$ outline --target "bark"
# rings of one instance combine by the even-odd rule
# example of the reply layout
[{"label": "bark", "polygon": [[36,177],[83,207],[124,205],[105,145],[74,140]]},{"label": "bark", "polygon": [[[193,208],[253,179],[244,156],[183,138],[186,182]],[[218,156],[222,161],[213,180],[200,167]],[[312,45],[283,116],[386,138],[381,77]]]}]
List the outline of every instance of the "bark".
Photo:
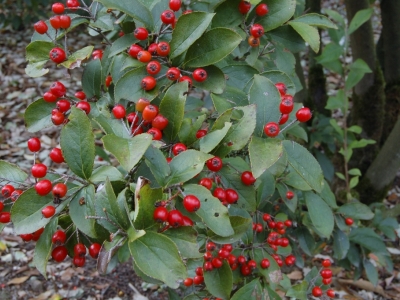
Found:
[{"label": "bark", "polygon": [[303,67],[301,65],[301,59],[299,54],[297,53],[294,54],[296,61],[295,70],[298,77],[303,87],[303,89],[296,93],[296,94],[294,97],[294,101],[296,102],[305,103],[308,93],[307,89],[307,85],[305,79]]}]

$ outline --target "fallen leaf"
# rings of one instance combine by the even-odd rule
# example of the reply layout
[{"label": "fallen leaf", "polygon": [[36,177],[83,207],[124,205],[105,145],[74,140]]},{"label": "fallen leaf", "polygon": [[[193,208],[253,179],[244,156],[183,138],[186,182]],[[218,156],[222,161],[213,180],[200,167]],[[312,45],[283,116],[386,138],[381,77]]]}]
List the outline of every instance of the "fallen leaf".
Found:
[{"label": "fallen leaf", "polygon": [[388,298],[388,297],[382,287],[378,285],[378,286],[375,287],[371,282],[361,279],[356,281],[343,279],[338,279],[339,282],[343,284],[351,285],[364,290],[373,292],[378,294],[386,298]]},{"label": "fallen leaf", "polygon": [[302,272],[298,270],[294,270],[294,271],[290,273],[287,275],[289,279],[294,280],[300,280],[304,277],[303,276]]},{"label": "fallen leaf", "polygon": [[20,284],[26,281],[30,276],[24,276],[16,278],[15,278],[7,282],[7,285],[11,285],[16,284],[14,285]]},{"label": "fallen leaf", "polygon": [[43,293],[38,296],[39,297],[33,298],[28,299],[30,300],[48,300],[53,291],[47,291]]}]

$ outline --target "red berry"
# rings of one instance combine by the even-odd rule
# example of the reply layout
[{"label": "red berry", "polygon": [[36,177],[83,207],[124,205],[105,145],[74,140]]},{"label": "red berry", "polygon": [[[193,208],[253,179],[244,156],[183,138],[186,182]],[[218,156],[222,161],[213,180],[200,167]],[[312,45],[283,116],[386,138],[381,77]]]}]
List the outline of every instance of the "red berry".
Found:
[{"label": "red berry", "polygon": [[271,215],[267,214],[264,214],[263,216],[263,220],[266,222],[270,221],[271,219]]},{"label": "red berry", "polygon": [[213,251],[217,248],[216,247],[215,243],[211,242],[208,242],[206,245],[206,249],[209,251]]},{"label": "red berry", "polygon": [[256,7],[256,11],[255,9],[257,15],[259,16],[263,16],[267,14],[269,10],[268,9],[267,5],[263,3],[261,4],[260,4]]},{"label": "red berry", "polygon": [[73,10],[74,10],[78,7],[79,7],[79,1],[77,0],[67,0],[66,5],[68,6],[66,7],[72,8],[76,8],[74,9],[70,9]]},{"label": "red berry", "polygon": [[147,29],[142,27],[139,27],[134,30],[134,34],[135,38],[137,38],[139,40],[146,40],[148,37],[148,33]]},{"label": "red berry", "polygon": [[245,264],[246,262],[246,258],[242,255],[241,255],[237,257],[237,260],[239,264]]},{"label": "red berry", "polygon": [[[203,266],[205,271],[208,272],[212,271],[214,268],[211,261],[212,259],[212,255],[210,254],[212,253],[206,252],[205,254],[209,253],[211,256],[209,259],[206,259],[210,261],[206,261],[204,264],[204,266]],[[198,276],[202,276],[204,275],[200,275]]]},{"label": "red berry", "polygon": [[67,187],[64,183],[59,183],[53,186],[52,192],[54,196],[55,197],[59,198],[63,198],[67,193],[68,188]]},{"label": "red berry", "polygon": [[230,251],[227,250],[223,248],[219,250],[218,253],[218,257],[222,259],[228,259],[229,255],[230,255]]},{"label": "red berry", "polygon": [[221,169],[223,165],[222,160],[218,157],[216,156],[208,160],[207,161],[206,163],[207,167],[210,171],[217,172]]},{"label": "red berry", "polygon": [[322,294],[322,289],[319,287],[317,286],[313,288],[312,291],[312,295],[315,297],[321,297],[323,293]]},{"label": "red berry", "polygon": [[39,139],[40,138],[35,137],[34,138],[30,138],[27,143],[28,147],[31,152],[37,152],[39,151],[41,147],[41,143]]},{"label": "red berry", "polygon": [[284,225],[287,227],[291,227],[292,225],[292,221],[290,220],[286,220],[285,222],[284,220]]},{"label": "red berry", "polygon": [[58,64],[59,64],[66,60],[66,55],[64,50],[58,47],[55,47],[50,51],[49,56],[52,61]]},{"label": "red berry", "polygon": [[205,252],[203,256],[205,261],[211,261],[213,257],[212,253],[207,251],[208,252]]},{"label": "red berry", "polygon": [[285,263],[287,266],[291,266],[294,265],[294,264],[296,260],[294,256],[292,255],[290,255],[285,258]]},{"label": "red berry", "polygon": [[151,128],[146,132],[148,133],[152,135],[153,135],[153,140],[161,140],[162,136],[162,132],[157,128]]},{"label": "red berry", "polygon": [[144,132],[142,127],[134,126],[132,128],[132,134],[135,136],[143,133]]},{"label": "red berry", "polygon": [[228,189],[225,190],[226,197],[226,201],[230,204],[236,204],[239,198],[238,193],[233,189],[228,188]]},{"label": "red berry", "polygon": [[270,261],[266,258],[265,258],[261,261],[260,266],[261,264],[261,268],[265,269],[269,267],[270,265]]},{"label": "red berry", "polygon": [[61,27],[61,23],[60,16],[56,15],[58,16],[55,16],[51,17],[49,21],[51,26],[56,30],[60,29]]},{"label": "red berry", "polygon": [[223,264],[222,260],[219,258],[213,258],[211,262],[213,267],[216,268],[221,268]]},{"label": "red berry", "polygon": [[64,158],[61,149],[57,148],[53,148],[50,153],[49,155],[53,162],[54,161],[56,163],[60,163],[64,162]]},{"label": "red berry", "polygon": [[331,265],[331,261],[329,259],[325,259],[324,261],[323,259],[322,266],[325,268],[329,268]]},{"label": "red berry", "polygon": [[273,122],[269,122],[264,126],[264,130],[265,134],[269,137],[276,137],[279,133],[280,132],[279,125],[277,123]]},{"label": "red berry", "polygon": [[11,220],[11,216],[10,212],[0,212],[0,223],[1,223],[5,224],[10,222]]},{"label": "red berry", "polygon": [[196,133],[196,138],[199,139],[203,137],[207,134],[207,130],[198,130]]},{"label": "red berry", "polygon": [[55,83],[54,81],[50,87],[50,92],[56,96],[57,97],[61,97],[65,95],[66,93],[66,88],[61,82],[57,81]]},{"label": "red berry", "polygon": [[56,211],[54,206],[50,205],[42,209],[42,215],[46,218],[50,218],[55,214],[55,210]]},{"label": "red berry", "polygon": [[156,79],[154,77],[150,76],[147,76],[143,78],[141,82],[141,86],[145,91],[149,91],[153,89],[156,85]]},{"label": "red berry", "polygon": [[57,96],[53,94],[50,92],[46,92],[43,96],[44,101],[48,102],[52,103],[50,102],[55,102],[57,100]]},{"label": "red berry", "polygon": [[237,257],[235,255],[231,254],[230,253],[227,259],[229,264],[231,265],[237,262]]},{"label": "red berry", "polygon": [[326,291],[327,296],[330,298],[334,298],[335,296],[335,291],[331,289],[330,289]]},{"label": "red berry", "polygon": [[126,114],[126,110],[124,106],[120,104],[116,105],[112,110],[113,114],[116,119],[120,119],[124,118]]},{"label": "red berry", "polygon": [[65,9],[63,4],[58,2],[52,5],[52,11],[56,14],[60,14],[64,13],[64,9]]},{"label": "red berry", "polygon": [[142,116],[143,120],[147,121],[151,121],[157,116],[158,112],[159,111],[157,106],[153,105],[150,104],[145,107],[142,113]]},{"label": "red berry", "polygon": [[249,186],[249,185],[253,185],[256,181],[256,180],[253,175],[252,172],[248,171],[246,171],[241,174],[241,179],[242,183]]},{"label": "red berry", "polygon": [[218,198],[221,202],[225,202],[226,200],[226,193],[224,189],[220,187],[218,187],[214,190],[213,195],[214,197]]},{"label": "red berry", "polygon": [[161,206],[156,208],[153,214],[153,218],[156,222],[161,223],[166,222],[168,218],[168,210],[163,206]]},{"label": "red berry", "polygon": [[165,42],[159,42],[156,49],[158,55],[165,57],[166,55],[167,57],[170,52],[170,47],[169,43]]},{"label": "red berry", "polygon": [[4,203],[0,201],[0,213],[4,208]]},{"label": "red berry", "polygon": [[79,99],[81,100],[85,100],[86,99],[86,95],[83,91],[79,91],[75,93],[74,96]]},{"label": "red berry", "polygon": [[73,260],[73,264],[77,267],[83,267],[85,263],[86,259],[84,256],[80,257],[81,256],[74,256]]},{"label": "red berry", "polygon": [[127,116],[127,120],[129,124],[135,123],[133,124],[136,125],[139,123],[139,117],[136,113],[132,112],[134,113],[129,113]]},{"label": "red berry", "polygon": [[63,260],[67,257],[68,251],[67,253],[67,248],[64,246],[59,246],[55,248],[54,248],[52,252],[52,257],[56,262],[60,262],[65,261]]},{"label": "red berry", "polygon": [[250,260],[247,264],[250,269],[255,269],[257,266],[256,262],[254,260]]},{"label": "red berry", "polygon": [[23,192],[22,190],[16,190],[12,192],[10,198],[13,202],[15,202]]},{"label": "red berry", "polygon": [[330,285],[332,281],[332,278],[323,278],[322,282],[323,282],[324,285]]},{"label": "red berry", "polygon": [[157,61],[151,61],[147,64],[146,68],[147,72],[151,75],[155,75],[159,73],[161,69],[161,64]]},{"label": "red berry", "polygon": [[346,218],[345,221],[346,225],[351,226],[353,225],[354,221],[352,218]]},{"label": "red berry", "polygon": [[285,84],[281,82],[279,82],[275,84],[275,86],[278,90],[281,96],[284,96],[286,94],[287,88]]},{"label": "red berry", "polygon": [[188,87],[190,88],[193,84],[192,79],[188,76],[183,76],[179,78],[179,82],[182,82],[187,81],[188,83]]},{"label": "red berry", "polygon": [[331,278],[333,274],[331,269],[324,269],[320,271],[320,274],[322,278]]},{"label": "red berry", "polygon": [[255,231],[258,233],[261,233],[262,232],[264,228],[263,228],[262,224],[258,223],[257,223],[255,227]]},{"label": "red berry", "polygon": [[34,24],[34,28],[36,32],[40,34],[44,34],[48,31],[48,27],[46,23],[45,22],[41,20]]},{"label": "red berry", "polygon": [[52,184],[50,180],[45,179],[43,180],[42,180],[37,183],[36,182],[35,188],[36,192],[41,196],[44,196],[48,194],[52,189]]},{"label": "red berry", "polygon": [[204,281],[204,277],[202,276],[196,276],[193,278],[193,282],[195,285],[199,285],[203,283]]},{"label": "red berry", "polygon": [[186,210],[191,213],[196,211],[200,208],[201,204],[200,200],[194,195],[186,195],[183,200],[183,204]]},{"label": "red berry", "polygon": [[289,117],[289,114],[282,114],[279,121],[279,125],[283,125],[284,124],[288,121]]},{"label": "red berry", "polygon": [[112,81],[112,76],[108,75],[105,80],[105,84],[107,88],[111,85]]},{"label": "red berry", "polygon": [[186,151],[187,149],[187,147],[182,143],[179,143],[175,144],[172,148],[172,153],[176,156],[182,152]]},{"label": "red berry", "polygon": [[262,25],[258,24],[254,24],[250,29],[250,33],[253,37],[258,38],[264,35],[264,29]]},{"label": "red berry", "polygon": [[304,107],[300,109],[296,112],[296,117],[299,122],[306,122],[310,120],[312,116],[312,114],[309,108],[305,107]]},{"label": "red berry", "polygon": [[101,60],[103,55],[103,51],[101,49],[97,49],[93,51],[92,54],[93,59],[99,59]]},{"label": "red berry", "polygon": [[286,238],[282,238],[280,244],[280,246],[285,248],[288,247],[289,243],[289,240]]},{"label": "red berry", "polygon": [[157,53],[157,43],[153,43],[149,45],[147,50],[153,55],[156,55]]},{"label": "red berry", "polygon": [[286,198],[289,200],[293,199],[294,197],[294,193],[292,191],[288,191],[286,194]]},{"label": "red berry", "polygon": [[3,186],[1,190],[1,193],[3,197],[7,198],[11,196],[11,195],[15,190],[15,189],[12,185],[6,184],[8,185]]},{"label": "red berry", "polygon": [[65,117],[63,113],[57,110],[58,111],[52,112],[51,120],[53,124],[57,126],[63,124],[65,120]]},{"label": "red berry", "polygon": [[136,111],[141,112],[143,112],[146,106],[148,106],[150,103],[150,101],[144,98],[140,98],[137,102],[135,107]]},{"label": "red berry", "polygon": [[251,273],[251,268],[246,264],[244,264],[242,265],[240,270],[242,275],[245,276],[249,276]]},{"label": "red berry", "polygon": [[164,130],[167,126],[169,121],[168,120],[167,118],[160,114],[158,114],[152,121],[152,127],[156,128],[160,130]]},{"label": "red berry", "polygon": [[180,211],[176,210],[171,210],[168,215],[168,222],[171,227],[177,227],[182,226],[183,222],[183,217]]},{"label": "red berry", "polygon": [[139,45],[135,44],[134,44],[132,45],[131,45],[128,51],[128,53],[131,57],[136,58],[137,58],[138,53],[144,49]]},{"label": "red berry", "polygon": [[191,286],[192,284],[193,286],[193,279],[191,278],[186,278],[183,282],[183,284],[187,287]]},{"label": "red berry", "polygon": [[181,7],[181,0],[170,0],[169,2],[169,6],[171,10],[176,11],[178,11]]},{"label": "red berry", "polygon": [[175,67],[170,67],[172,68],[169,68],[166,74],[166,76],[169,80],[174,81],[179,79],[181,74],[180,70],[179,69]]},{"label": "red berry", "polygon": [[98,243],[94,243],[90,245],[89,250],[89,254],[92,258],[97,259],[101,249],[101,245]]},{"label": "red berry", "polygon": [[198,82],[202,82],[206,80],[207,78],[207,72],[203,69],[199,68],[194,70],[192,75],[194,80]]},{"label": "red berry", "polygon": [[41,178],[46,176],[47,172],[47,166],[43,164],[39,163],[34,165],[33,165],[31,169],[32,176],[36,178]]},{"label": "red berry", "polygon": [[141,62],[146,63],[150,62],[152,58],[152,56],[149,52],[145,50],[141,50],[137,55],[137,59]]},{"label": "red berry", "polygon": [[91,110],[91,108],[90,104],[86,101],[81,101],[76,104],[76,108],[78,108],[82,110],[87,114],[89,114]]},{"label": "red berry", "polygon": [[203,268],[201,267],[197,267],[195,270],[196,275],[201,276],[203,276]]},{"label": "red berry", "polygon": [[260,39],[252,36],[249,36],[248,40],[248,44],[252,47],[258,47],[260,44]]},{"label": "red berry", "polygon": [[71,104],[68,100],[64,99],[60,99],[62,100],[57,101],[56,105],[58,109],[61,113],[65,113],[66,112],[70,109],[71,105]]},{"label": "red berry", "polygon": [[285,95],[280,98],[282,99],[280,105],[280,112],[283,114],[290,114],[292,111],[294,106],[293,97],[294,96],[289,95]]},{"label": "red berry", "polygon": [[66,236],[65,232],[61,230],[57,230],[53,235],[52,238],[52,243],[57,244],[64,244],[66,240]]},{"label": "red berry", "polygon": [[79,243],[74,246],[74,252],[75,256],[79,256],[81,257],[86,255],[86,248],[84,244],[80,243]]},{"label": "red berry", "polygon": [[241,1],[239,4],[239,12],[242,14],[246,14],[250,11],[251,7],[251,4],[247,1]]},{"label": "red berry", "polygon": [[212,184],[213,184],[211,179],[209,178],[202,178],[199,183],[199,184],[203,186],[209,190],[211,190],[212,186]]},{"label": "red berry", "polygon": [[32,240],[33,236],[32,234],[21,234],[20,237],[26,242],[28,242]]},{"label": "red berry", "polygon": [[60,18],[60,27],[63,29],[67,29],[69,28],[71,24],[71,20],[70,16],[66,15],[61,15]]},{"label": "red berry", "polygon": [[182,216],[182,226],[192,226],[194,225],[193,221],[190,218],[186,216]]},{"label": "red berry", "polygon": [[160,17],[162,22],[165,24],[173,24],[175,20],[175,15],[173,11],[169,10],[164,10],[166,11],[162,12]]}]

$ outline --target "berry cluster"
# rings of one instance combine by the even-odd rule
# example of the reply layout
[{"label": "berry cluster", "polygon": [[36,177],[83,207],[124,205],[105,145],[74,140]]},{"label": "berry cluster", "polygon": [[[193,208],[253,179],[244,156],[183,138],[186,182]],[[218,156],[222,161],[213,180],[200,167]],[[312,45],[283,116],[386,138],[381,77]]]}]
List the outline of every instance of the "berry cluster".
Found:
[{"label": "berry cluster", "polygon": [[[332,270],[330,269],[331,263],[330,259],[325,259],[322,263],[323,268],[320,272],[321,277],[323,278],[322,281],[324,285],[330,285],[332,281]],[[320,297],[324,294],[322,290],[319,286],[315,286],[312,290],[312,295],[315,297]],[[334,298],[335,297],[335,293],[332,289],[328,289],[326,292],[326,296],[330,298]]]},{"label": "berry cluster", "polygon": [[[279,107],[281,114],[279,122],[280,123],[272,122],[267,123],[264,127],[264,133],[269,137],[276,137],[281,131],[279,125],[283,125],[288,121],[290,114],[293,110],[294,106],[293,96],[286,93],[287,89],[284,83],[279,82],[275,84],[275,85],[279,92],[281,96],[281,102]],[[301,122],[306,122],[310,120],[312,116],[310,109],[305,107],[299,109],[296,113],[296,121]],[[286,128],[293,124],[294,122],[289,124],[284,128]]]}]

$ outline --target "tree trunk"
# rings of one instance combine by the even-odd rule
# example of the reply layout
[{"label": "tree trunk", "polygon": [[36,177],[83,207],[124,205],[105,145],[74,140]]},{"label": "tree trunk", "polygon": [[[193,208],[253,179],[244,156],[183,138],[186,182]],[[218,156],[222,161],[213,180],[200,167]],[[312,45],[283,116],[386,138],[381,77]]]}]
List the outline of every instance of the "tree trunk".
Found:
[{"label": "tree trunk", "polygon": [[[350,122],[363,128],[362,138],[374,139],[377,143],[355,151],[351,163],[351,167],[358,167],[364,174],[377,155],[379,149],[379,142],[381,138],[384,119],[385,98],[384,87],[384,78],[378,62],[376,54],[371,21],[367,21],[357,30],[351,36],[351,45],[354,61],[359,58],[365,61],[372,71],[372,73],[366,74],[362,79],[355,87],[352,99],[353,105]],[[349,22],[359,10],[369,8],[369,0],[345,0]]]},{"label": "tree trunk", "polygon": [[303,89],[296,93],[296,95],[294,97],[294,101],[296,102],[305,103],[308,96],[307,85],[305,79],[303,67],[301,65],[301,58],[298,52],[294,54],[296,61],[295,70],[297,75],[299,78],[301,85],[302,83]]}]

